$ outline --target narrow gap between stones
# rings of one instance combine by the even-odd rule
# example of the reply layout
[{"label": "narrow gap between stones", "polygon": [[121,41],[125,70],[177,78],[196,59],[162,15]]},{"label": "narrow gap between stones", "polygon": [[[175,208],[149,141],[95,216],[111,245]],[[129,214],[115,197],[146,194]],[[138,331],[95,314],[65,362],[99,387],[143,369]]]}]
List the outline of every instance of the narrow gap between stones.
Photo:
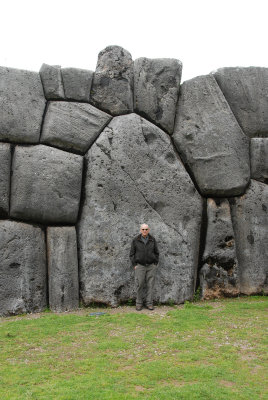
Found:
[{"label": "narrow gap between stones", "polygon": [[49,264],[48,260],[49,256],[48,246],[47,235],[47,226],[44,226],[40,228],[43,230],[44,234],[45,241],[45,245],[46,263],[46,305],[48,309],[49,307]]},{"label": "narrow gap between stones", "polygon": [[43,115],[42,118],[40,129],[38,141],[38,143],[40,143],[42,132],[45,119],[46,115],[49,102],[50,101],[46,101],[46,102]]},{"label": "narrow gap between stones", "polygon": [[203,205],[202,216],[200,234],[199,246],[198,265],[196,273],[196,276],[194,289],[194,293],[196,293],[200,285],[200,283],[199,274],[202,267],[203,266],[202,259],[204,252],[206,243],[207,227],[208,222],[207,213],[207,201],[204,197],[203,200]]},{"label": "narrow gap between stones", "polygon": [[8,210],[8,218],[10,218],[10,214],[11,200],[11,187],[12,183],[13,167],[13,156],[15,149],[15,145],[13,144],[11,144],[10,151],[11,152],[10,167],[9,185],[9,193]]}]

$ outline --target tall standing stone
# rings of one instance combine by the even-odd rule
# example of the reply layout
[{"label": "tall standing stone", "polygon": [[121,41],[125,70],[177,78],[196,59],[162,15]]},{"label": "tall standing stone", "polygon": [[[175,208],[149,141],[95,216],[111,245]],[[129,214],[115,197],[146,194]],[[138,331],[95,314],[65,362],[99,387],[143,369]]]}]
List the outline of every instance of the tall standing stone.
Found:
[{"label": "tall standing stone", "polygon": [[46,101],[44,95],[42,85],[39,74],[34,72],[3,67],[0,67],[0,141],[23,143],[37,143],[39,139],[43,115],[45,108]]},{"label": "tall standing stone", "polygon": [[251,175],[252,179],[258,180],[268,184],[268,138],[253,138],[250,145],[251,167]]},{"label": "tall standing stone", "polygon": [[246,194],[237,198],[233,198],[229,200],[231,204],[231,210],[235,236],[239,269],[240,289],[242,293],[247,295],[264,293],[268,294],[268,237],[267,233],[268,219],[267,215],[268,201],[268,188],[266,184],[252,180]]},{"label": "tall standing stone", "polygon": [[43,143],[58,147],[64,150],[74,150],[81,153],[85,153],[112,117],[89,104],[81,103],[59,101],[49,102],[43,126],[41,137],[41,143]]},{"label": "tall standing stone", "polygon": [[119,115],[129,113],[133,111],[133,63],[131,54],[120,46],[109,46],[99,53],[98,60],[91,91],[91,100],[96,107],[113,115]]},{"label": "tall standing stone", "polygon": [[9,144],[5,143],[0,143],[0,216],[7,216],[9,212],[9,205],[10,179],[11,157],[11,147]]},{"label": "tall standing stone", "polygon": [[207,199],[207,229],[204,253],[202,257],[202,267],[200,273],[200,284],[203,299],[215,298],[223,296],[236,296],[239,292],[239,284],[237,276],[238,266],[232,222],[229,203],[227,199]]},{"label": "tall standing stone", "polygon": [[76,232],[75,227],[47,227],[47,243],[48,265],[49,300],[50,310],[60,312],[77,309],[79,305],[78,269],[77,249]]},{"label": "tall standing stone", "polygon": [[42,65],[39,71],[43,86],[46,99],[49,100],[64,99],[64,91],[61,72],[61,67],[57,65],[53,65],[43,64]]},{"label": "tall standing stone", "polygon": [[232,67],[228,68],[222,68],[216,71],[214,75],[239,124],[245,133],[250,137],[268,137],[268,68],[254,67],[243,68],[241,67]]},{"label": "tall standing stone", "polygon": [[46,260],[45,237],[44,233],[39,227],[7,220],[1,220],[0,226],[0,315],[10,315],[28,312],[42,312],[47,305]]},{"label": "tall standing stone", "polygon": [[201,192],[204,196],[217,197],[233,196],[243,194],[248,184],[250,177],[249,146],[249,141],[240,128],[230,108],[212,75],[197,77],[185,82],[181,86],[174,132],[174,141],[178,151],[184,161],[191,171]]},{"label": "tall standing stone", "polygon": [[42,145],[35,146],[16,146],[13,158],[13,162],[12,166],[13,172],[11,183],[11,196],[10,217],[44,223],[68,223],[72,224],[76,223],[79,209],[82,179],[83,160],[82,156],[69,153],[50,147]]},{"label": "tall standing stone", "polygon": [[160,250],[160,260],[156,283],[155,300],[165,303],[171,300],[178,304],[193,297],[197,269],[201,218],[203,202],[175,151],[168,135],[144,119],[134,114],[114,118],[102,133],[87,154],[87,173],[85,181],[85,196],[78,228],[81,297],[84,303],[99,302],[114,305],[134,297],[134,270],[130,267],[129,254],[132,239],[139,231],[140,224],[144,222],[149,224],[152,233],[158,241]]},{"label": "tall standing stone", "polygon": [[182,64],[179,60],[173,59],[156,59],[140,58],[134,61],[134,108],[139,114],[147,118],[152,122],[170,134],[173,132],[176,108],[182,71]]},{"label": "tall standing stone", "polygon": [[61,73],[63,82],[65,97],[66,99],[78,101],[84,101],[89,102],[90,93],[93,77],[93,72],[88,70],[75,68],[62,68]]}]

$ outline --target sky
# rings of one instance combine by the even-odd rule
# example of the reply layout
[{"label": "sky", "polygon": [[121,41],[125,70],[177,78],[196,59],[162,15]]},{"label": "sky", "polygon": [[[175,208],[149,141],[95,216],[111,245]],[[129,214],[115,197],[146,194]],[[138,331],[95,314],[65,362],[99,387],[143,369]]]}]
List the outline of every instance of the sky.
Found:
[{"label": "sky", "polygon": [[239,0],[137,0],[133,1],[121,0],[0,0],[1,23],[0,28],[0,65],[10,67],[38,71],[43,63],[65,67],[74,67],[95,70],[98,53],[108,45],[120,45],[129,51],[134,59],[141,57],[156,58],[175,58],[181,60],[183,64],[182,80],[187,80],[199,75],[203,75],[222,67],[237,66],[257,66],[268,67],[267,24],[268,0],[243,1]]}]

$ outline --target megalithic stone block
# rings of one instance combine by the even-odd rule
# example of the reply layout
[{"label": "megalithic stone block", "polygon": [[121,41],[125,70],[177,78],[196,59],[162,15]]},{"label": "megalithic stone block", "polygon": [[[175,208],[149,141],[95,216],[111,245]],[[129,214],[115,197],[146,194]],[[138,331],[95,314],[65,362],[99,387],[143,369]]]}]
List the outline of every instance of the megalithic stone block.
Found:
[{"label": "megalithic stone block", "polygon": [[268,219],[267,213],[268,203],[268,188],[266,184],[252,180],[246,194],[240,197],[229,199],[231,206],[231,210],[237,250],[237,255],[239,266],[240,289],[242,293],[247,295],[264,293],[268,295],[268,237],[267,233]]},{"label": "megalithic stone block", "polygon": [[223,296],[235,296],[239,294],[239,283],[237,278],[238,266],[234,236],[229,203],[227,199],[218,199],[216,200],[215,199],[207,199],[207,229],[205,245],[202,261],[203,266],[200,272],[200,285],[203,299],[217,298]]},{"label": "megalithic stone block", "polygon": [[85,153],[112,117],[89,104],[69,102],[58,102],[49,102],[43,126],[41,137],[41,142],[46,144],[55,146],[65,150],[74,150],[81,153]]},{"label": "megalithic stone block", "polygon": [[13,172],[11,183],[11,200],[10,213],[11,217],[24,220],[36,221],[47,224],[52,223],[68,223],[72,224],[76,223],[79,208],[80,200],[82,177],[83,160],[82,156],[73,154],[43,145],[35,146],[16,146],[13,158],[13,162],[12,166]]},{"label": "megalithic stone block", "polygon": [[37,143],[39,140],[43,115],[45,108],[46,101],[44,96],[43,89],[39,74],[35,72],[3,67],[0,67],[0,141],[23,143]]},{"label": "megalithic stone block", "polygon": [[89,102],[90,93],[93,77],[93,72],[88,70],[75,68],[62,68],[61,73],[63,82],[65,97],[66,99],[80,101],[84,101]]},{"label": "megalithic stone block", "polygon": [[108,46],[99,53],[97,65],[94,75],[90,98],[94,105],[102,110],[117,116],[117,115],[129,113],[133,111],[133,63],[131,54],[120,46]]},{"label": "megalithic stone block", "polygon": [[254,67],[249,67],[245,68],[239,67],[230,67],[228,68],[222,68],[217,70],[214,75],[221,89],[244,133],[251,137],[268,137],[268,68]]},{"label": "megalithic stone block", "polygon": [[0,143],[0,216],[7,216],[9,212],[9,205],[10,179],[11,157],[11,147],[9,144],[5,143]]},{"label": "megalithic stone block", "polygon": [[159,59],[138,58],[134,63],[134,105],[135,111],[163,129],[170,134],[173,132],[175,116],[182,71],[182,64],[179,60],[165,58]]},{"label": "megalithic stone block", "polygon": [[64,99],[64,91],[61,73],[61,67],[57,65],[50,65],[43,63],[39,71],[43,86],[46,99],[49,100],[60,99]]},{"label": "megalithic stone block", "polygon": [[251,167],[251,175],[252,179],[258,180],[268,184],[268,138],[253,138],[250,145]]},{"label": "megalithic stone block", "polygon": [[155,300],[164,303],[170,301],[180,303],[193,297],[198,260],[200,230],[203,201],[196,189],[174,149],[169,136],[154,125],[135,114],[131,114],[114,118],[100,135],[87,154],[87,174],[85,180],[85,197],[78,226],[80,281],[80,294],[84,303],[98,302],[115,305],[134,297],[134,269],[130,267],[129,252],[132,239],[137,234],[141,223],[148,223],[159,244],[160,257],[155,294]]},{"label": "megalithic stone block", "polygon": [[244,193],[249,182],[250,176],[249,147],[249,141],[240,128],[214,77],[210,75],[196,77],[183,83],[180,92],[173,138],[180,155],[191,171],[201,192],[204,196],[217,197],[236,196]]},{"label": "megalithic stone block", "polygon": [[47,305],[46,259],[45,236],[40,227],[8,220],[1,220],[0,226],[0,315],[10,315],[28,312],[39,312],[44,310]]},{"label": "megalithic stone block", "polygon": [[47,244],[48,266],[49,299],[50,310],[60,312],[77,309],[79,305],[78,266],[76,232],[75,227],[47,227]]}]

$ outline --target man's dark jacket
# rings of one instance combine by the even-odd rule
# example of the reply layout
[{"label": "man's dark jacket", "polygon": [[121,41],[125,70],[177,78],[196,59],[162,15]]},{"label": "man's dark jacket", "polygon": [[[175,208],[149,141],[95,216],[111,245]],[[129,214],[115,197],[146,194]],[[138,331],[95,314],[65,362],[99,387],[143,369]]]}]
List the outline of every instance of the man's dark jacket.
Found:
[{"label": "man's dark jacket", "polygon": [[137,265],[138,264],[146,265],[153,264],[158,264],[159,257],[159,253],[156,241],[154,237],[152,235],[148,234],[148,240],[146,244],[142,241],[140,233],[138,236],[133,239],[131,246],[130,255],[131,263],[133,267]]}]

